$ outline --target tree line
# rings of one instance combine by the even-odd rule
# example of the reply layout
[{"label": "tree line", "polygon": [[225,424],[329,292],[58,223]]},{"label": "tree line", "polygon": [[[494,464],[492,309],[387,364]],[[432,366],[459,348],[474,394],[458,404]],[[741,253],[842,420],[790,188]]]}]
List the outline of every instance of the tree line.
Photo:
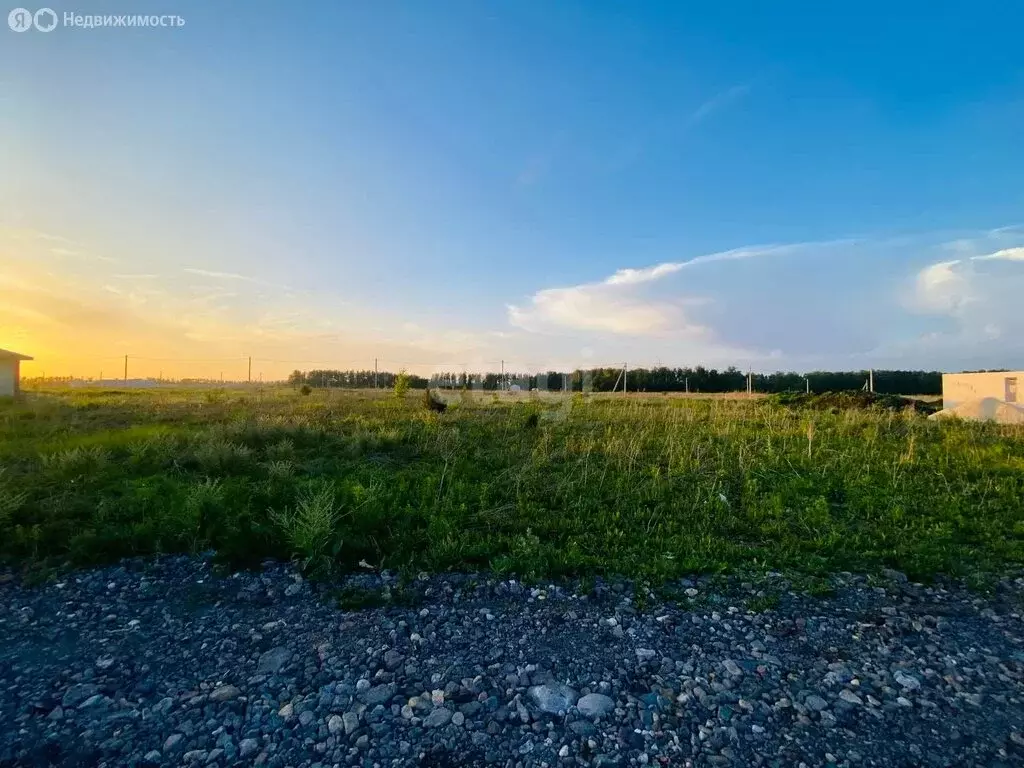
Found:
[{"label": "tree line", "polygon": [[[494,391],[516,387],[522,390],[581,391],[585,386],[595,392],[609,392],[623,389],[623,371],[619,368],[595,368],[590,370],[577,369],[571,372],[549,371],[541,373],[496,373],[438,372],[427,378],[409,374],[410,388],[471,389]],[[714,393],[746,391],[748,374],[732,366],[722,370],[702,367],[662,367],[629,369],[625,383],[629,391]],[[778,372],[769,374],[753,373],[751,382],[753,391],[763,393],[809,390],[813,392],[858,390],[864,388],[869,378],[869,371],[850,371]],[[383,371],[325,370],[295,371],[287,379],[292,386],[347,388],[392,388],[397,374]],[[874,391],[882,394],[939,395],[942,390],[941,371],[874,370],[873,375]]]},{"label": "tree line", "polygon": [[[368,370],[349,370],[317,369],[308,371],[295,370],[288,377],[287,382],[294,387],[305,385],[316,388],[371,389],[377,387],[385,389],[393,389],[397,373]],[[429,381],[424,377],[408,374],[410,389],[426,389]]]}]

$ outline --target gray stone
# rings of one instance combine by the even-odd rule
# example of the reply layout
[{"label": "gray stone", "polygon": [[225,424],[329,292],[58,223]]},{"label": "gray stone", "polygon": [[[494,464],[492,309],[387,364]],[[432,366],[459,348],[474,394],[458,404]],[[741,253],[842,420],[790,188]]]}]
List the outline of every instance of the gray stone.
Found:
[{"label": "gray stone", "polygon": [[581,715],[590,718],[596,718],[604,716],[613,711],[615,707],[615,701],[606,695],[598,693],[592,693],[581,697],[577,703],[577,707]]},{"label": "gray stone", "polygon": [[384,656],[384,663],[386,668],[390,671],[397,669],[404,661],[404,656],[400,653],[392,649],[386,652]]},{"label": "gray stone", "polygon": [[84,683],[75,685],[68,689],[62,698],[61,702],[64,708],[75,708],[80,704],[98,693],[99,689],[96,685],[88,683]]},{"label": "gray stone", "polygon": [[198,750],[192,750],[184,753],[182,757],[183,762],[188,763],[204,761],[207,755],[207,750],[196,749]]},{"label": "gray stone", "polygon": [[894,674],[894,680],[906,690],[917,690],[921,685],[917,678],[900,670]]},{"label": "gray stone", "polygon": [[904,574],[902,572],[887,568],[882,568],[881,571],[882,576],[891,581],[901,583],[905,583],[908,581],[908,577]]},{"label": "gray stone", "polygon": [[109,703],[109,699],[101,694],[95,694],[87,699],[78,706],[78,709],[87,709],[99,706],[103,706]]},{"label": "gray stone", "polygon": [[156,750],[151,750],[144,755],[144,760],[149,763],[158,763],[162,760],[162,755],[160,751]]},{"label": "gray stone", "polygon": [[434,709],[424,720],[422,725],[426,728],[437,728],[448,724],[452,718],[452,711],[443,707]]},{"label": "gray stone", "polygon": [[460,727],[464,725],[465,721],[465,715],[461,712],[455,712],[452,716],[451,721],[453,725]]},{"label": "gray stone", "polygon": [[533,702],[541,711],[551,714],[563,714],[578,700],[578,693],[569,686],[559,683],[550,683],[531,687],[527,693]]},{"label": "gray stone", "polygon": [[247,758],[258,750],[259,744],[255,738],[245,738],[239,744],[239,755],[243,758]]},{"label": "gray stone", "polygon": [[843,689],[839,694],[839,698],[848,703],[856,705],[862,705],[863,701],[860,696],[847,689]]},{"label": "gray stone", "polygon": [[235,699],[242,693],[235,685],[223,685],[218,687],[211,692],[209,697],[211,701],[218,702],[223,702]]},{"label": "gray stone", "polygon": [[184,735],[181,733],[172,733],[165,741],[163,745],[163,751],[166,752],[174,748],[184,739]]},{"label": "gray stone", "polygon": [[591,736],[595,734],[596,730],[595,726],[588,721],[584,720],[577,720],[569,723],[569,728],[576,734],[580,736]]},{"label": "gray stone", "polygon": [[636,648],[635,651],[638,660],[642,662],[651,660],[657,656],[657,652],[653,649],[641,648]]},{"label": "gray stone", "polygon": [[355,746],[359,749],[366,749],[369,744],[369,737],[365,734],[356,739]]},{"label": "gray stone", "polygon": [[278,646],[267,651],[260,656],[257,668],[257,674],[276,674],[289,662],[293,655],[292,651],[288,648],[283,646]]},{"label": "gray stone", "polygon": [[390,701],[395,695],[397,688],[396,683],[389,683],[375,686],[364,692],[361,697],[362,701],[369,706],[374,706],[378,704],[384,704]]},{"label": "gray stone", "polygon": [[332,715],[328,720],[327,725],[329,733],[333,735],[345,730],[345,726],[343,718],[338,715]]},{"label": "gray stone", "polygon": [[354,712],[346,712],[342,717],[344,730],[346,735],[349,735],[359,728],[359,715]]},{"label": "gray stone", "polygon": [[303,726],[307,726],[311,724],[315,719],[315,714],[310,710],[306,710],[299,714],[299,723]]},{"label": "gray stone", "polygon": [[814,711],[819,712],[827,708],[828,704],[826,700],[816,694],[812,694],[806,698],[805,703],[808,708]]},{"label": "gray stone", "polygon": [[47,719],[55,721],[59,721],[63,718],[64,714],[63,708],[59,704],[47,715]]}]

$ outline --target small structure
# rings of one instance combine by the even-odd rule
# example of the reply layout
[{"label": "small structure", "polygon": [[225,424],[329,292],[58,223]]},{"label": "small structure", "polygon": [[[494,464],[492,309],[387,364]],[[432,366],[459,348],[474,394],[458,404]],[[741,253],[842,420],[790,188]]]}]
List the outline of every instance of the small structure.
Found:
[{"label": "small structure", "polygon": [[32,357],[9,351],[0,349],[0,397],[17,395],[20,391],[20,362],[32,360]]},{"label": "small structure", "polygon": [[1024,371],[942,374],[943,404],[944,409],[954,408],[966,402],[991,398],[1006,403],[1024,406]]},{"label": "small structure", "polygon": [[941,419],[952,417],[973,421],[992,421],[1003,424],[1024,424],[1024,371],[1007,371],[1003,372],[991,372],[943,374],[943,409],[928,418]]}]

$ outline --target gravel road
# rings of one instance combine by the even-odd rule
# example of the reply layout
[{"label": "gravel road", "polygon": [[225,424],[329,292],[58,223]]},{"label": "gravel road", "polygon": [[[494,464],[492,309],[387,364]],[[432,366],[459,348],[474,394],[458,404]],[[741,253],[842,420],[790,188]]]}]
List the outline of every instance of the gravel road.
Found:
[{"label": "gravel road", "polygon": [[[9,574],[0,574],[0,766],[389,766],[1001,766],[1024,765],[1024,579],[1006,580],[987,598],[957,588],[914,585],[894,573],[879,584],[854,576],[838,577],[835,597],[814,598],[783,592],[778,606],[756,613],[743,607],[754,586],[712,587],[702,580],[679,583],[681,600],[670,606],[621,584],[539,589],[477,576],[437,576],[416,581],[389,607],[338,609],[339,586],[304,582],[290,566],[269,564],[259,573],[218,574],[208,559],[175,557],[71,574],[41,587],[26,587]],[[375,595],[396,582],[385,574],[351,578],[341,603],[352,605],[354,586]]]}]

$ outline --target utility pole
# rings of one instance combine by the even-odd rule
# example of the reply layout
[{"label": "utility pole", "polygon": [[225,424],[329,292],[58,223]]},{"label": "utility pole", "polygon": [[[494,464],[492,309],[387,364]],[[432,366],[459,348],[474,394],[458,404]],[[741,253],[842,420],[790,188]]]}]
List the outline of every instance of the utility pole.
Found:
[{"label": "utility pole", "polygon": [[623,388],[624,386],[623,392],[625,395],[628,391],[628,384],[627,386],[628,378],[628,363],[624,363],[623,378]]},{"label": "utility pole", "polygon": [[127,382],[128,378],[128,355],[126,354],[124,358],[124,381]]},{"label": "utility pole", "polygon": [[505,379],[504,364],[504,360],[501,360],[501,377],[500,388],[503,392],[505,388]]},{"label": "utility pole", "polygon": [[687,394],[689,393],[688,378],[689,377],[685,377],[684,379],[685,393]]},{"label": "utility pole", "polygon": [[374,363],[374,388],[378,390],[378,360],[379,359],[375,358]]},{"label": "utility pole", "polygon": [[809,379],[809,377],[805,377],[805,390],[807,394],[810,394]]},{"label": "utility pole", "polygon": [[874,384],[873,369],[869,369],[869,391],[873,393],[874,391]]},{"label": "utility pole", "polygon": [[248,358],[248,383],[252,384],[251,383],[251,374],[252,362],[252,358],[250,355]]}]

